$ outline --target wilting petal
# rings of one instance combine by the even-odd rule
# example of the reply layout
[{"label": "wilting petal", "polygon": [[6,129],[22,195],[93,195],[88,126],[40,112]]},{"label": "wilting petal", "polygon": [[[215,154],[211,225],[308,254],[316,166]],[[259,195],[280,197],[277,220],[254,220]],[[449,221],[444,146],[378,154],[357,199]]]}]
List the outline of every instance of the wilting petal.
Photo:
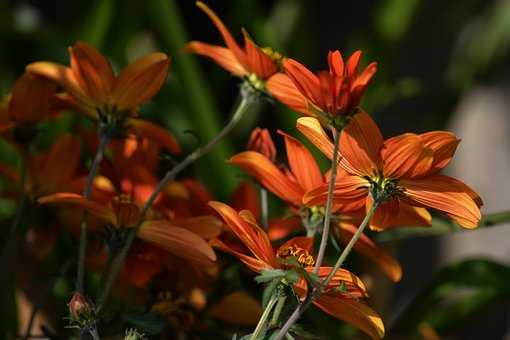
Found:
[{"label": "wilting petal", "polygon": [[73,193],[58,193],[42,197],[37,200],[39,204],[45,204],[68,205],[74,206],[78,208],[84,209],[94,216],[99,218],[116,226],[117,221],[114,213],[111,206],[90,200],[85,198],[81,195]]},{"label": "wilting petal", "polygon": [[220,220],[215,217],[211,216],[199,216],[195,217],[181,219],[176,219],[171,221],[171,224],[188,230],[196,234],[205,239],[211,239],[220,235],[222,230],[223,224]]},{"label": "wilting petal", "polygon": [[360,111],[355,114],[350,122],[341,134],[340,139],[340,152],[342,156],[340,163],[349,173],[361,176],[371,176],[376,174],[381,167],[380,151],[383,145],[383,138],[381,133],[376,124],[366,112]]},{"label": "wilting petal", "polygon": [[433,131],[425,133],[419,135],[425,147],[432,149],[434,155],[433,158],[434,158],[430,174],[435,173],[446,167],[450,162],[453,157],[458,145],[461,141],[453,133],[446,131]]},{"label": "wilting petal", "polygon": [[245,46],[247,61],[251,72],[255,73],[258,77],[265,80],[272,75],[277,72],[277,67],[271,57],[262,51],[253,41],[249,36],[243,28],[243,33],[245,40]]},{"label": "wilting petal", "polygon": [[290,168],[290,169],[301,187],[306,191],[314,189],[318,187],[324,183],[322,174],[320,168],[319,168],[315,159],[305,146],[296,139],[289,135],[280,131],[277,132],[284,136],[288,163]]},{"label": "wilting petal", "polygon": [[83,42],[77,42],[73,47],[69,49],[71,60],[71,68],[81,86],[95,103],[105,103],[107,100],[112,90],[114,82],[114,75],[110,64],[106,58],[102,55],[93,47]]},{"label": "wilting petal", "polygon": [[428,173],[433,163],[433,152],[428,148],[424,147],[422,140],[417,134],[408,133],[385,140],[384,146],[381,151],[383,160],[384,176],[388,178],[395,178],[408,177],[413,178],[422,176]]},{"label": "wilting petal", "polygon": [[236,211],[249,210],[254,216],[257,221],[260,217],[260,208],[259,193],[251,182],[247,181],[244,181],[238,185],[233,194],[231,198],[232,206]]},{"label": "wilting petal", "polygon": [[295,205],[300,205],[303,193],[303,190],[298,185],[287,178],[271,161],[261,154],[253,151],[246,151],[233,156],[230,160],[230,162],[240,167],[254,177],[265,187],[283,200]]},{"label": "wilting petal", "polygon": [[322,127],[318,119],[311,117],[302,117],[297,120],[296,128],[303,134],[321,151],[330,159],[332,159],[333,151],[333,144],[328,136]]},{"label": "wilting petal", "polygon": [[151,220],[143,222],[138,232],[138,237],[159,247],[177,256],[199,264],[209,265],[211,261],[216,261],[216,256],[213,250],[209,244],[196,234],[186,229],[174,226],[170,221],[162,220]]},{"label": "wilting petal", "polygon": [[433,208],[444,212],[462,226],[466,228],[476,228],[481,217],[480,209],[472,197],[472,190],[459,181],[446,176],[438,175],[434,175],[429,177],[421,179],[402,180],[398,183],[405,188],[404,194],[410,199],[420,205]]},{"label": "wilting petal", "polygon": [[208,310],[208,315],[209,315],[222,321],[236,325],[247,326],[252,326],[256,325],[262,313],[262,308],[259,301],[244,291],[237,291],[226,296],[220,301]]},{"label": "wilting petal", "polygon": [[30,74],[43,77],[54,82],[65,89],[77,102],[78,106],[84,107],[84,110],[89,111],[99,104],[93,101],[92,101],[80,86],[75,76],[70,68],[63,65],[49,62],[37,62],[29,64],[26,68],[26,71]]},{"label": "wilting petal", "polygon": [[218,212],[229,227],[254,255],[258,259],[266,263],[268,267],[277,267],[277,263],[273,249],[266,233],[257,225],[255,220],[250,212],[246,210],[244,210],[239,213],[227,205],[220,202],[213,201],[208,204]]},{"label": "wilting petal", "polygon": [[340,296],[334,296],[325,294],[313,302],[317,307],[333,317],[346,322],[358,328],[367,334],[373,339],[381,339],[384,335],[384,325],[380,316],[363,302],[361,300],[345,298]]},{"label": "wilting petal", "polygon": [[313,115],[313,113],[309,110],[309,106],[306,99],[302,94],[296,87],[290,78],[286,74],[280,73],[276,73],[268,79],[265,86],[267,90],[271,96],[290,108],[295,111],[303,113],[307,115]]},{"label": "wilting petal", "polygon": [[[347,205],[351,206],[353,210],[356,210],[365,204],[365,201],[368,194],[367,185],[368,187],[368,181],[361,177],[349,175],[344,175],[336,181],[333,193],[333,203],[338,206]],[[309,206],[318,205],[325,205],[327,198],[329,184],[327,183],[317,188],[306,193],[303,198],[303,203]],[[353,201],[358,203],[356,205],[352,205]],[[350,210],[341,210],[345,212],[351,211]]]},{"label": "wilting petal", "polygon": [[174,136],[166,129],[160,126],[149,121],[135,118],[126,118],[126,125],[134,130],[137,134],[152,140],[157,144],[164,148],[168,151],[173,154],[178,154],[181,152],[181,148]]},{"label": "wilting petal", "polygon": [[116,80],[110,100],[112,105],[116,107],[118,111],[133,110],[139,105],[153,97],[162,87],[166,79],[169,68],[170,60],[166,54],[162,53],[152,53],[135,61],[126,67],[119,75]]},{"label": "wilting petal", "polygon": [[248,65],[246,54],[244,52],[234,39],[229,31],[225,26],[219,17],[204,3],[200,1],[197,1],[196,5],[208,16],[217,28],[222,36],[226,45],[233,53],[241,65],[243,65],[245,69]]},{"label": "wilting petal", "polygon": [[224,243],[217,239],[210,240],[210,244],[214,247],[230,254],[236,257],[241,261],[251,270],[258,273],[262,272],[264,270],[268,270],[276,268],[272,266],[266,262],[257,258],[243,254],[231,248]]},{"label": "wilting petal", "polygon": [[12,90],[12,95],[9,104],[9,118],[15,122],[24,123],[36,123],[45,118],[48,118],[51,112],[51,106],[53,97],[56,91],[56,87],[55,84],[41,77],[35,76],[25,73],[16,82]]},{"label": "wilting petal", "polygon": [[185,50],[194,53],[210,58],[223,68],[231,73],[236,76],[241,77],[248,73],[243,66],[238,60],[231,50],[227,48],[219,46],[209,44],[197,41],[192,41],[186,45]]},{"label": "wilting petal", "polygon": [[[402,269],[399,263],[396,259],[376,245],[369,237],[364,234],[362,234],[359,240],[354,244],[354,250],[377,264],[390,279],[394,282],[400,281],[402,274]],[[339,225],[339,233],[342,243],[346,244],[350,241],[357,230],[356,226],[350,223],[340,222]]]},{"label": "wilting petal", "polygon": [[285,72],[289,77],[292,81],[298,90],[302,93],[304,97],[311,101],[320,107],[322,107],[322,95],[320,89],[320,85],[319,78],[313,73],[309,70],[303,65],[295,60],[288,58],[283,61],[283,65]]}]

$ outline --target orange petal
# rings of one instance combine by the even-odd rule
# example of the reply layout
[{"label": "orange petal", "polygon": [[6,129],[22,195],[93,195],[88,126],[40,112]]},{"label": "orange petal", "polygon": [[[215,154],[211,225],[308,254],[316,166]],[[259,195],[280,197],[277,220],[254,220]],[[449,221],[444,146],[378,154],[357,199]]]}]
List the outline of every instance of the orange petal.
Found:
[{"label": "orange petal", "polygon": [[413,201],[420,205],[433,208],[444,212],[448,215],[463,227],[468,228],[476,228],[481,217],[480,209],[477,204],[471,196],[472,190],[459,181],[443,175],[434,175],[429,177],[421,179],[404,180],[398,181],[405,189],[404,194]]},{"label": "orange petal", "polygon": [[[398,261],[392,256],[377,246],[369,237],[364,234],[362,234],[359,240],[354,244],[354,250],[377,264],[388,277],[394,282],[400,281],[402,274],[402,269]],[[339,233],[342,243],[346,244],[350,241],[357,230],[356,226],[350,223],[340,222],[339,225]]]},{"label": "orange petal", "polygon": [[298,186],[297,184],[290,180],[268,159],[263,155],[257,152],[250,151],[246,151],[233,156],[230,160],[230,162],[240,167],[254,177],[265,187],[283,200],[295,205],[300,205],[303,194],[303,189]]},{"label": "orange petal", "polygon": [[209,44],[197,41],[192,41],[186,45],[185,50],[200,55],[210,58],[223,68],[231,73],[236,76],[241,77],[247,74],[247,72],[243,66],[232,52],[230,49],[223,47]]},{"label": "orange petal", "polygon": [[36,123],[45,118],[48,118],[51,113],[51,106],[53,97],[56,92],[56,85],[43,78],[24,73],[16,82],[12,90],[12,95],[9,104],[9,116],[13,121],[21,123]]},{"label": "orange petal", "polygon": [[292,216],[288,218],[278,219],[271,219],[269,222],[268,234],[271,241],[273,241],[282,239],[286,237],[290,234],[295,231],[302,226],[301,218],[297,216]]},{"label": "orange petal", "polygon": [[432,149],[434,156],[431,172],[429,173],[434,173],[446,167],[450,162],[453,157],[458,145],[460,141],[453,133],[445,131],[433,131],[425,133],[419,135],[425,147]]},{"label": "orange petal", "polygon": [[[390,226],[393,220],[398,216],[399,206],[399,202],[398,198],[392,198],[385,202],[381,203],[375,212],[370,222],[370,229],[376,231],[382,231]],[[366,210],[368,213],[373,203],[371,196],[367,198]]]},{"label": "orange petal", "polygon": [[126,118],[126,125],[132,128],[136,133],[152,140],[157,144],[164,148],[168,151],[173,154],[178,154],[182,151],[180,146],[174,136],[166,129],[158,125],[146,120],[134,118]]},{"label": "orange petal", "polygon": [[[329,283],[326,289],[325,294],[339,294],[332,289],[339,287],[343,282],[346,286],[346,293],[339,293],[346,297],[359,298],[366,297],[368,296],[366,287],[359,277],[349,271],[345,269],[340,268],[335,274]],[[320,267],[317,274],[319,278],[324,279],[329,276],[330,273],[333,268],[331,267]],[[313,268],[309,267],[305,269],[312,272]]]},{"label": "orange petal", "polygon": [[63,192],[42,197],[37,200],[39,204],[45,204],[68,205],[83,209],[87,211],[94,216],[99,218],[114,225],[117,225],[117,220],[113,211],[110,205],[105,205],[85,198],[81,195],[73,193],[67,193]]},{"label": "orange petal", "polygon": [[135,61],[126,67],[119,75],[116,80],[111,97],[111,104],[115,106],[118,111],[133,110],[139,105],[153,97],[160,90],[164,83],[168,73],[170,61],[167,55],[163,53],[152,53]]},{"label": "orange petal", "polygon": [[221,301],[211,307],[208,311],[208,315],[228,323],[245,326],[255,326],[257,323],[262,313],[262,308],[259,301],[244,291],[238,291],[228,295],[221,299]]},{"label": "orange petal", "polygon": [[304,145],[296,139],[289,135],[279,130],[278,133],[284,136],[285,143],[288,163],[291,171],[295,177],[299,185],[306,191],[314,189],[318,187],[324,183],[323,177],[320,169],[317,164],[316,160]]},{"label": "orange petal", "polygon": [[229,31],[215,12],[210,9],[206,4],[200,1],[197,1],[196,4],[213,22],[219,31],[223,38],[225,43],[235,56],[241,65],[243,65],[246,70],[247,65],[248,66],[246,54],[237,43]]},{"label": "orange petal", "polygon": [[384,325],[380,316],[373,310],[360,300],[344,298],[339,296],[333,296],[325,294],[313,302],[318,308],[330,315],[338,319],[346,322],[358,328],[373,339],[381,339],[384,335]]},{"label": "orange petal", "polygon": [[362,56],[362,51],[358,50],[357,50],[350,56],[347,62],[346,67],[346,73],[347,77],[352,77],[356,75],[358,66],[361,58]]},{"label": "orange petal", "polygon": [[429,149],[424,147],[422,140],[417,134],[407,133],[389,139],[385,141],[384,146],[381,152],[385,177],[392,178],[411,177],[411,178],[423,176],[429,172],[433,162],[433,152]]},{"label": "orange petal", "polygon": [[285,72],[289,77],[292,81],[298,90],[302,93],[304,97],[311,101],[320,107],[322,107],[322,95],[321,91],[319,78],[313,73],[303,65],[295,60],[288,58],[283,61],[283,65]]},{"label": "orange petal", "polygon": [[333,144],[328,136],[322,127],[318,119],[311,117],[302,117],[297,120],[296,128],[303,134],[321,151],[330,159],[332,159],[333,151]]},{"label": "orange petal", "polygon": [[431,226],[432,218],[429,212],[425,208],[412,206],[400,200],[398,214],[392,222],[391,221],[391,226],[396,227],[407,226],[411,226],[426,227]]},{"label": "orange petal", "polygon": [[238,185],[235,190],[231,197],[230,202],[232,202],[232,207],[237,211],[245,210],[249,210],[254,216],[257,221],[260,217],[260,208],[259,193],[251,182],[247,181],[244,181]]},{"label": "orange petal", "polygon": [[[369,182],[364,178],[346,174],[348,175],[343,175],[336,181],[333,193],[333,201],[335,205],[350,207],[350,209],[341,209],[345,212],[360,209],[365,203],[368,192],[367,187]],[[327,183],[307,193],[303,196],[303,203],[309,206],[318,205],[324,205],[327,199],[328,189],[329,184]],[[353,203],[357,203],[354,206]]]},{"label": "orange petal", "polygon": [[242,262],[251,270],[257,273],[259,273],[265,270],[269,270],[275,268],[264,261],[254,257],[243,254],[231,248],[224,243],[218,239],[214,239],[209,242],[214,247],[230,254],[238,258]]},{"label": "orange petal", "polygon": [[309,106],[306,99],[302,94],[296,87],[290,78],[286,74],[280,73],[276,73],[268,79],[265,86],[267,90],[271,96],[290,108],[295,111],[303,113],[309,115],[313,115],[311,111],[309,110]]},{"label": "orange petal", "polygon": [[246,210],[244,210],[239,213],[224,203],[213,201],[208,204],[218,212],[229,227],[254,255],[258,259],[266,263],[268,268],[269,267],[277,268],[278,266],[275,255],[267,234],[257,225],[255,220],[250,212]]},{"label": "orange petal", "polygon": [[174,226],[169,221],[163,220],[150,220],[143,223],[138,232],[138,237],[159,247],[177,256],[199,264],[209,265],[212,261],[216,261],[216,256],[210,245],[199,236],[187,229]]},{"label": "orange petal", "polygon": [[70,49],[71,65],[71,69],[84,90],[93,101],[97,103],[106,103],[107,100],[112,90],[114,82],[114,75],[110,64],[106,58],[102,55],[93,47],[83,42],[78,42]]},{"label": "orange petal", "polygon": [[362,176],[371,176],[376,174],[381,167],[380,151],[383,145],[383,137],[377,125],[365,111],[360,111],[353,116],[351,121],[343,131],[340,137],[340,151],[342,158],[340,163],[348,172]]},{"label": "orange petal", "polygon": [[328,54],[328,62],[330,70],[330,73],[338,77],[343,77],[344,75],[344,62],[341,54],[340,51],[336,50],[334,51],[329,51]]},{"label": "orange petal", "polygon": [[249,36],[243,28],[243,33],[245,40],[245,46],[247,61],[251,72],[255,73],[258,77],[264,80],[272,75],[277,72],[277,67],[271,57],[262,51],[253,41]]},{"label": "orange petal", "polygon": [[175,219],[171,221],[171,224],[188,230],[196,234],[205,239],[211,239],[220,235],[222,230],[223,224],[220,220],[215,217],[211,216],[199,216],[195,217],[181,219]]},{"label": "orange petal", "polygon": [[287,248],[292,246],[296,246],[305,250],[308,252],[312,252],[313,248],[313,243],[314,241],[312,237],[301,236],[295,237],[294,237],[290,239],[284,243],[278,248],[281,249]]},{"label": "orange petal", "polygon": [[94,110],[98,103],[94,102],[84,91],[80,86],[74,74],[70,68],[63,65],[49,62],[37,62],[29,64],[26,68],[26,71],[30,74],[43,77],[52,81],[62,87],[76,100],[79,107],[83,107],[85,111]]}]

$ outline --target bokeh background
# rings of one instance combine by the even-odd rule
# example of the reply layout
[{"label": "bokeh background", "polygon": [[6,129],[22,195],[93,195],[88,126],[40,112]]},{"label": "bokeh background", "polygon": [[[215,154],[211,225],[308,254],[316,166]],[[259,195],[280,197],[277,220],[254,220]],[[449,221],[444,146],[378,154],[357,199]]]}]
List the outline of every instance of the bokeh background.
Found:
[{"label": "bokeh background", "polygon": [[[325,68],[327,50],[340,49],[346,56],[358,48],[364,51],[363,62],[378,61],[379,69],[362,106],[377,119],[385,136],[406,132],[421,132],[433,129],[452,129],[463,139],[457,155],[449,171],[473,186],[485,201],[484,213],[505,212],[510,206],[510,117],[510,0],[400,0],[316,1],[294,0],[262,1],[252,0],[206,1],[222,18],[238,38],[244,26],[260,46],[268,46],[315,69]],[[67,47],[79,39],[91,43],[109,57],[116,69],[120,69],[130,61],[148,52],[159,50],[172,56],[172,70],[165,86],[152,104],[143,107],[140,115],[158,122],[174,132],[187,150],[191,150],[216,134],[227,119],[237,99],[239,82],[210,61],[182,53],[183,44],[192,39],[220,43],[220,36],[208,18],[189,0],[6,1],[0,0],[0,92],[6,94],[27,63],[38,60],[68,62]],[[391,234],[380,239],[397,253],[404,267],[404,278],[400,284],[380,283],[373,300],[381,307],[389,328],[397,330],[414,329],[424,321],[440,334],[453,339],[510,339],[510,270],[505,265],[510,263],[509,227],[499,223],[496,227],[460,233],[449,225],[443,225],[424,236],[413,233]],[[197,175],[219,199],[226,199],[244,176],[224,162],[230,155],[244,148],[249,131],[256,125],[275,131],[281,129],[299,136],[294,127],[296,114],[277,104],[262,102],[247,115],[231,136],[188,172]],[[41,148],[72,124],[73,116],[51,125],[41,142]],[[15,155],[3,146],[0,160],[14,163]],[[12,214],[12,204],[0,201],[0,216]],[[327,163],[316,153],[325,168]]]}]

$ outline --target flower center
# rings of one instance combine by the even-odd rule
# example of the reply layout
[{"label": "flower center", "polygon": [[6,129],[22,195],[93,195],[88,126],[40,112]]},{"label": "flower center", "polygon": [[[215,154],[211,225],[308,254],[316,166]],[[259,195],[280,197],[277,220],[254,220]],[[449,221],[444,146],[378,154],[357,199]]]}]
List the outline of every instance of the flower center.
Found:
[{"label": "flower center", "polygon": [[294,245],[288,245],[290,246],[281,247],[277,252],[277,257],[285,260],[290,257],[295,257],[297,261],[301,266],[306,267],[313,266],[315,263],[314,257],[306,250],[298,246]]},{"label": "flower center", "polygon": [[393,179],[386,178],[380,175],[368,179],[370,183],[370,188],[369,190],[373,200],[382,203],[402,194],[402,187],[399,186],[397,180]]}]

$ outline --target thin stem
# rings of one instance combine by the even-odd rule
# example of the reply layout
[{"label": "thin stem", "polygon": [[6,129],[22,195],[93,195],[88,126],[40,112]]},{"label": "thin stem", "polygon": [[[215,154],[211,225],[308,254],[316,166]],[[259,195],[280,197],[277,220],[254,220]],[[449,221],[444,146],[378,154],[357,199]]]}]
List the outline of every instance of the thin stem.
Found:
[{"label": "thin stem", "polygon": [[[94,179],[98,171],[99,166],[103,158],[105,150],[110,140],[110,136],[108,132],[100,131],[100,142],[90,169],[83,195],[86,199],[90,198],[92,192]],[[77,283],[77,291],[84,294],[84,276],[85,272],[84,268],[87,243],[87,231],[88,213],[84,212],[82,219],[82,222],[80,228],[80,236],[78,258]]]},{"label": "thin stem", "polygon": [[255,329],[250,338],[250,340],[256,340],[258,339],[260,334],[263,330],[265,326],[267,320],[273,308],[278,301],[278,294],[274,294],[269,301]]},{"label": "thin stem", "polygon": [[329,182],[325,213],[324,217],[324,221],[321,241],[316,261],[314,268],[314,273],[317,274],[321,266],[323,261],[328,240],[330,225],[331,216],[331,212],[333,197],[333,193],[336,179],[338,162],[339,145],[340,139],[341,130],[334,127],[332,128],[334,140],[334,145],[332,161],[331,172],[331,177]]},{"label": "thin stem", "polygon": [[207,144],[191,153],[166,174],[156,187],[149,198],[141,209],[139,221],[135,227],[130,232],[124,245],[119,254],[114,261],[111,272],[107,280],[103,291],[97,302],[96,312],[100,311],[109,295],[112,286],[116,279],[131,246],[144,220],[145,215],[159,194],[169,182],[175,179],[176,175],[207,153],[229,133],[239,121],[248,108],[253,99],[250,95],[243,95],[241,100],[238,105],[229,122],[224,127],[217,136],[216,136]]},{"label": "thin stem", "polygon": [[333,268],[326,279],[322,282],[321,287],[326,287],[332,279],[336,273],[341,267],[357,241],[358,241],[367,225],[369,225],[370,221],[379,205],[379,201],[374,201],[374,202],[367,213],[364,219],[351,239],[347,245],[343,250]]},{"label": "thin stem", "polygon": [[268,220],[268,194],[267,190],[263,187],[261,185],[260,190],[260,201],[261,215],[261,219],[262,225],[266,231],[267,231],[269,227]]},{"label": "thin stem", "polygon": [[278,299],[278,301],[273,313],[270,323],[270,327],[275,326],[276,326],[279,320],[279,318],[284,306],[285,306],[285,302],[287,298],[287,296],[285,295],[281,295]]}]

